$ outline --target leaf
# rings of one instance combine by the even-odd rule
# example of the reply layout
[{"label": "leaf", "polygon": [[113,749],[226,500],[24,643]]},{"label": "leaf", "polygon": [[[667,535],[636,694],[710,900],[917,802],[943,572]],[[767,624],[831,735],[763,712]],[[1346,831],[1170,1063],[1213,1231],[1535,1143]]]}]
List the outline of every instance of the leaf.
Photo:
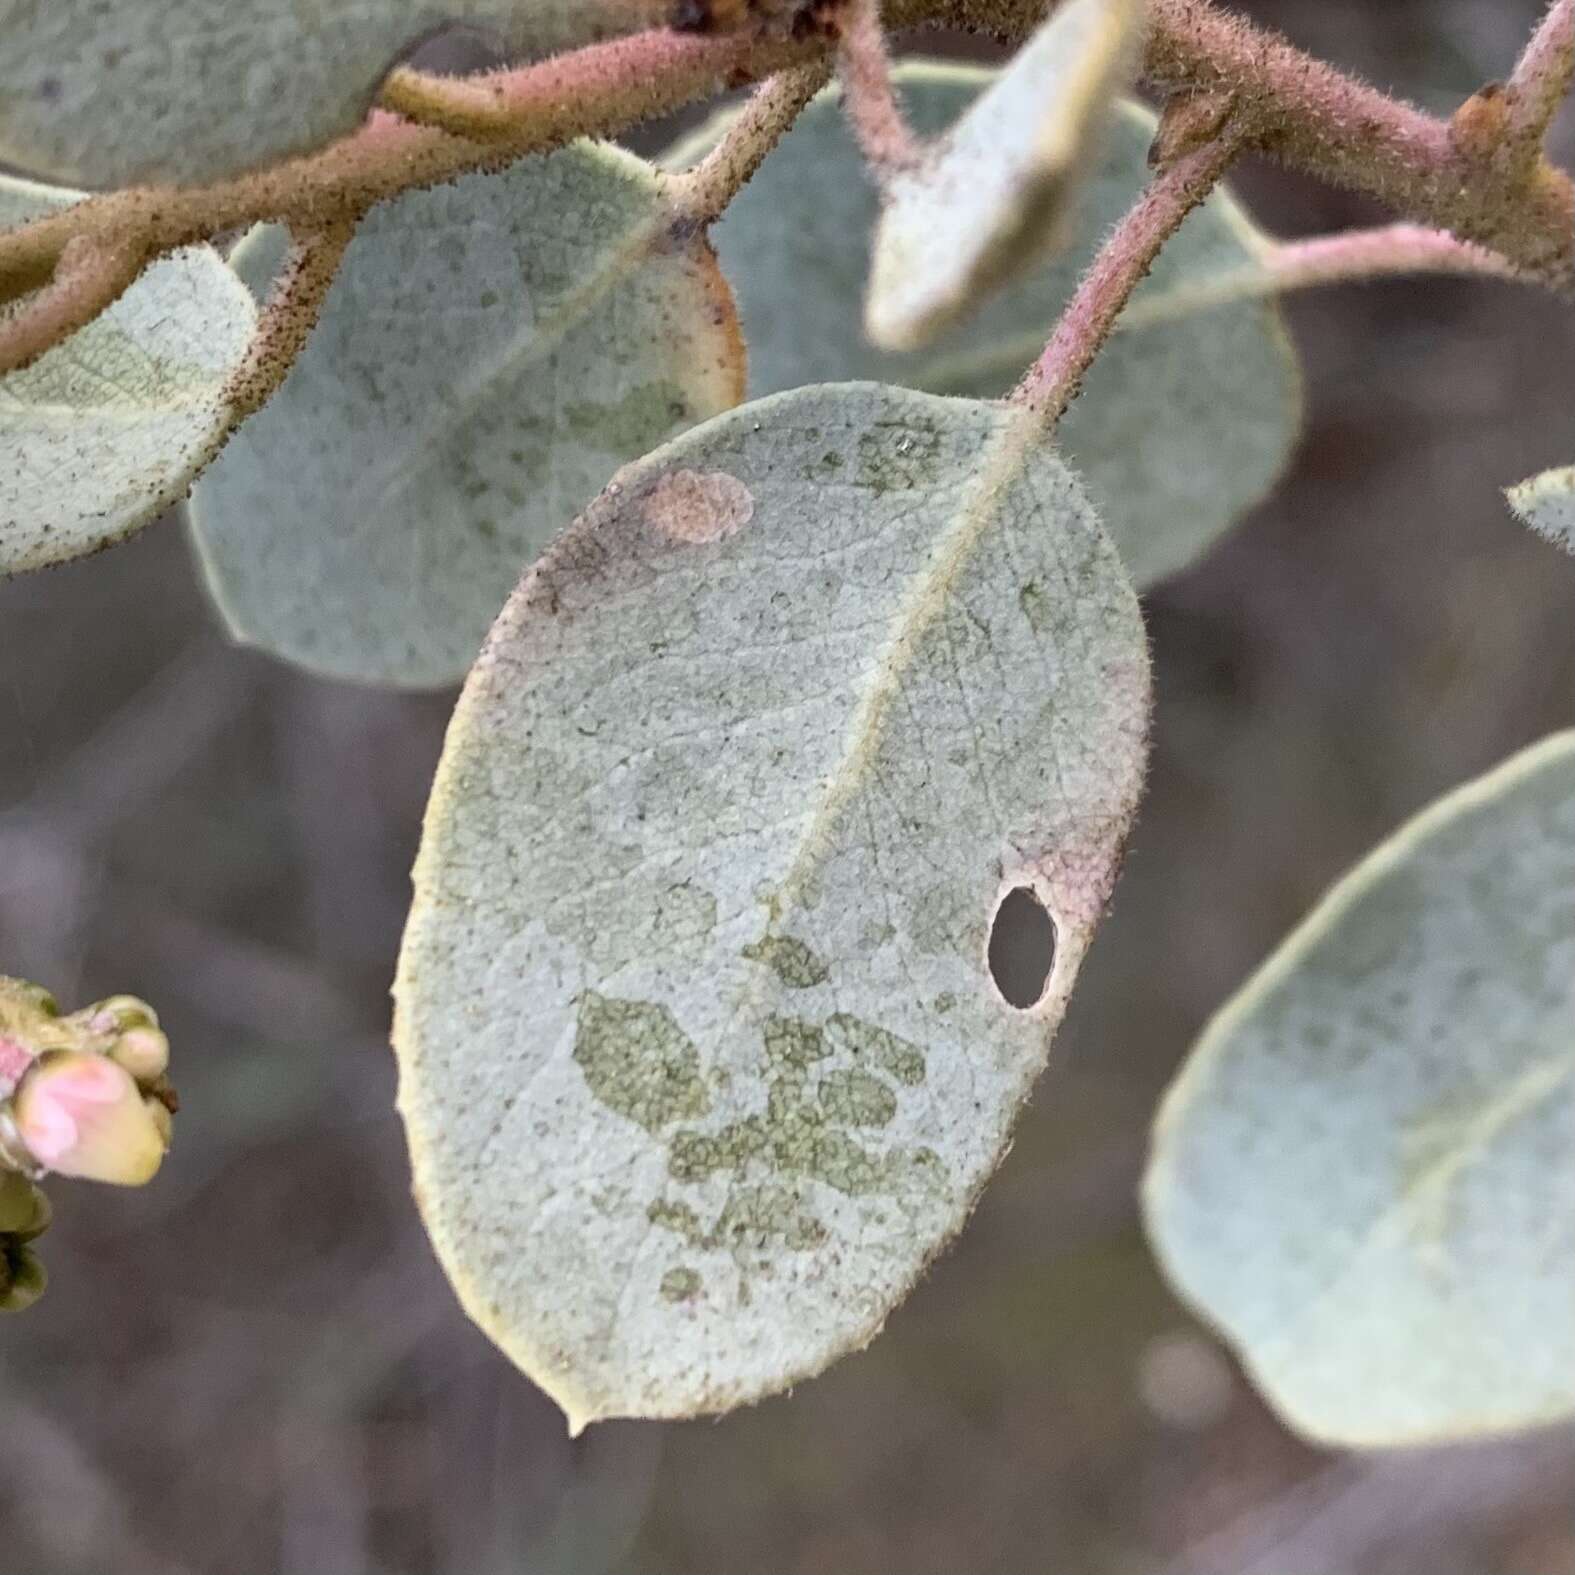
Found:
[{"label": "leaf", "polygon": [[[403,197],[374,211],[353,240],[311,340],[275,400],[244,426],[193,498],[192,521],[212,591],[236,637],[333,677],[420,686],[458,681],[523,568],[625,461],[743,397],[743,352],[730,295],[703,240],[675,244],[655,174],[640,160],[607,145],[580,143],[546,157]],[[234,264],[259,289],[283,250],[277,233],[249,237]]]},{"label": "leaf", "polygon": [[[1095,248],[1147,180],[1146,154],[1156,120],[1138,105],[1121,105],[1074,212],[1075,239],[1061,258],[986,306],[975,321],[925,352],[899,355],[874,350],[863,340],[858,305],[878,203],[832,93],[817,98],[716,226],[712,237],[740,305],[750,349],[750,392],[756,396],[799,385],[858,378],[908,384],[947,394],[996,395],[1007,391],[1037,354]],[[1112,338],[1059,428],[1058,441],[1097,499],[1103,519],[1140,589],[1152,585],[1196,559],[1274,484],[1296,439],[1301,407],[1298,367],[1273,302],[1247,301]],[[1162,253],[1135,304],[1154,305],[1208,277],[1258,267],[1261,241],[1230,196],[1217,192],[1190,218]],[[937,133],[973,100],[992,74],[977,68],[910,62],[896,72],[910,118],[920,132]],[[689,163],[717,142],[731,116],[723,116],[669,156],[668,164]]]},{"label": "leaf", "polygon": [[1545,471],[1507,490],[1506,496],[1517,517],[1549,541],[1568,552],[1575,553],[1575,466]]},{"label": "leaf", "polygon": [[354,4],[296,0],[0,0],[0,158],[41,177],[96,186],[213,181],[315,149],[359,126],[385,73],[403,54],[447,23],[471,24],[510,55],[544,54],[647,25],[656,17],[636,0],[355,0]]},{"label": "leaf", "polygon": [[[250,299],[212,249],[194,246],[157,261],[102,315],[26,369],[0,378],[0,577],[69,560],[125,539],[183,497],[193,477],[218,449],[235,420],[224,393],[228,378],[243,362],[257,317]],[[80,200],[80,194],[0,176],[0,230]]]},{"label": "leaf", "polygon": [[[1143,633],[1133,592],[1074,477],[1012,410],[871,385],[846,385],[777,395],[710,421],[626,469],[526,578],[495,627],[458,705],[428,815],[395,993],[401,1100],[425,1222],[470,1314],[566,1409],[574,1430],[597,1418],[714,1413],[780,1389],[866,1343],[967,1214],[1037,1073],[1109,891],[1142,776],[1149,695]],[[1013,1010],[992,985],[986,959],[993,911],[1018,887],[1048,907],[1058,929],[1054,963],[1031,1010]]]},{"label": "leaf", "polygon": [[1142,0],[1065,0],[974,101],[917,168],[892,175],[874,234],[865,321],[870,340],[889,351],[919,349],[977,309],[981,298],[1026,271],[1063,237],[1074,188],[1092,162],[1096,138],[1117,93],[1127,87],[1135,70],[1145,10]]},{"label": "leaf", "polygon": [[1575,1413],[1575,952],[1575,731],[1554,736],[1435,804],[1348,874],[1207,1030],[1160,1110],[1145,1197],[1150,1236],[1176,1289],[1235,1344],[1264,1392],[1295,1427],[1316,1438],[1358,1446],[1415,1443],[1528,1426]]}]

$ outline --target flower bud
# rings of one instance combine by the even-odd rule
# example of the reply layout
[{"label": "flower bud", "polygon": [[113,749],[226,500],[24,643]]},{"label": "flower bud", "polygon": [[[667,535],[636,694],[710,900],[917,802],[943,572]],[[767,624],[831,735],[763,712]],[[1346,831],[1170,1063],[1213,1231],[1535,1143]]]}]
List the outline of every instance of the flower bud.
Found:
[{"label": "flower bud", "polygon": [[14,1097],[12,1113],[17,1135],[40,1166],[63,1175],[122,1185],[140,1185],[149,1181],[159,1168],[166,1146],[157,1123],[146,1108],[143,1096],[129,1072],[106,1057],[70,1051],[55,1051],[42,1055],[22,1080]]},{"label": "flower bud", "polygon": [[134,1026],[121,1033],[107,1051],[112,1060],[127,1071],[138,1084],[146,1087],[162,1076],[169,1065],[169,1042],[167,1036],[155,1026]]},{"label": "flower bud", "polygon": [[45,1232],[51,1220],[52,1211],[45,1195],[28,1179],[15,1171],[0,1172],[0,1235],[10,1236],[22,1241],[30,1240]]}]

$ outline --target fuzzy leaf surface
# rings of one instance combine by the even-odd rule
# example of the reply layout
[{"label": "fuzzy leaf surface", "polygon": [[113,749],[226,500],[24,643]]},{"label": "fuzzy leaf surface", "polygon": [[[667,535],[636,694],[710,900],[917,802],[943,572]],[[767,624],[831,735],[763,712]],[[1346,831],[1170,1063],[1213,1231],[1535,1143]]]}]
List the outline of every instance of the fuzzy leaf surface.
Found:
[{"label": "fuzzy leaf surface", "polygon": [[[714,1413],[778,1390],[866,1343],[968,1213],[1038,1072],[1110,889],[1144,769],[1149,690],[1145,642],[1133,589],[1074,476],[1012,411],[872,384],[796,390],[720,416],[628,467],[525,579],[494,629],[457,708],[428,814],[396,989],[400,1095],[425,1222],[469,1312],[580,1426],[601,1417]],[[997,903],[1027,886],[1057,924],[1055,959],[1035,1005],[1012,1009],[992,984],[985,953]]]},{"label": "fuzzy leaf surface", "polygon": [[[196,246],[157,261],[107,311],[28,367],[0,378],[0,577],[67,561],[125,539],[184,496],[195,474],[211,459],[235,421],[224,392],[230,375],[242,364],[257,319],[253,302],[213,250]],[[80,195],[0,175],[0,230],[80,201]]]},{"label": "fuzzy leaf surface", "polygon": [[[730,294],[703,239],[673,245],[655,174],[640,160],[609,146],[580,142],[551,155],[398,199],[374,211],[353,239],[311,339],[277,396],[239,432],[193,498],[192,523],[211,589],[235,636],[330,677],[430,687],[459,680],[524,567],[624,462],[743,397],[743,352]],[[259,290],[282,251],[277,231],[256,231],[239,250],[234,265]]]},{"label": "fuzzy leaf surface", "polygon": [[1575,866],[1575,733],[1558,734],[1439,801],[1354,868],[1208,1028],[1163,1104],[1144,1196],[1150,1234],[1174,1286],[1237,1347],[1259,1385],[1292,1424],[1316,1438],[1352,1445],[1411,1444],[1521,1428],[1575,1414]]}]

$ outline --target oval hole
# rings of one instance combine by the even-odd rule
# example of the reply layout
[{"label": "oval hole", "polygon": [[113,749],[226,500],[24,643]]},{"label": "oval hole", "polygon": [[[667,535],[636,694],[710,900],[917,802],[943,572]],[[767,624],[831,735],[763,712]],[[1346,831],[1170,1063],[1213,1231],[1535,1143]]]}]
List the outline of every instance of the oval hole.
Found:
[{"label": "oval hole", "polygon": [[1056,946],[1055,921],[1030,887],[1016,887],[1009,892],[996,910],[988,945],[987,958],[992,979],[1004,999],[1016,1009],[1031,1009],[1042,998],[1053,966]]}]

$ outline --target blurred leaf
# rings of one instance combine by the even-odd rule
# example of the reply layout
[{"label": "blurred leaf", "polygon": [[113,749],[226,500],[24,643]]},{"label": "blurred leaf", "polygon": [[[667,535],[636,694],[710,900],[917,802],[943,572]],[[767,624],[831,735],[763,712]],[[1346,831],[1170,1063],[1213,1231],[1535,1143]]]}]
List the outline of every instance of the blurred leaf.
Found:
[{"label": "blurred leaf", "polygon": [[355,4],[327,4],[319,0],[0,0],[0,158],[41,177],[98,186],[162,183],[200,184],[310,151],[358,127],[384,74],[402,54],[446,23],[472,24],[512,55],[545,54],[642,25],[652,19],[627,0],[355,0]]},{"label": "blurred leaf", "polygon": [[[611,146],[579,143],[550,156],[399,199],[374,211],[354,238],[313,335],[277,397],[242,428],[193,498],[192,519],[212,591],[236,636],[329,676],[419,686],[460,679],[521,570],[626,460],[743,397],[743,354],[730,295],[704,242],[669,245],[669,217],[650,167]],[[283,251],[278,232],[256,231],[237,252],[236,267],[259,290]]]},{"label": "blurred leaf", "polygon": [[[898,355],[874,350],[863,339],[858,306],[878,204],[832,93],[814,101],[712,233],[723,267],[738,296],[750,349],[751,395],[812,383],[867,377],[952,394],[992,396],[1007,392],[1039,350],[1099,242],[1147,180],[1146,154],[1156,120],[1138,105],[1121,105],[1075,208],[1075,238],[1063,256],[986,306],[976,320],[923,353]],[[1060,426],[1058,441],[1095,496],[1105,523],[1140,589],[1181,569],[1201,554],[1272,486],[1286,463],[1300,424],[1301,400],[1298,366],[1273,302],[1251,300],[1113,337]],[[1162,253],[1135,301],[1154,304],[1202,279],[1258,266],[1260,239],[1232,198],[1219,191],[1192,215]],[[897,72],[910,118],[921,133],[939,133],[993,78],[983,69],[911,62]],[[674,152],[668,163],[690,163],[718,140],[729,118],[723,115]]]},{"label": "blurred leaf", "polygon": [[[193,477],[216,452],[232,422],[223,394],[228,377],[244,358],[257,316],[251,302],[213,250],[196,246],[155,262],[122,297],[95,320],[28,368],[0,378],[0,577],[80,557],[127,537],[184,495]],[[0,230],[79,201],[81,194],[0,176]]]},{"label": "blurred leaf", "polygon": [[1145,1194],[1150,1234],[1174,1285],[1238,1347],[1255,1378],[1292,1424],[1314,1437],[1359,1446],[1413,1443],[1532,1425],[1575,1413],[1575,1101],[1575,733],[1561,733],[1438,802],[1355,868],[1209,1027],[1163,1105]]},{"label": "blurred leaf", "polygon": [[[538,564],[500,618],[460,700],[430,806],[396,992],[402,1104],[427,1228],[471,1315],[568,1411],[573,1428],[604,1416],[712,1413],[780,1389],[867,1342],[970,1209],[1038,1072],[1111,885],[1142,775],[1149,695],[1144,637],[1132,588],[1072,473],[1008,408],[864,384],[793,391],[715,419],[628,468]],[[1059,930],[1035,1005],[1015,1011],[991,984],[986,956],[996,904],[1028,887]]]},{"label": "blurred leaf", "polygon": [[1568,552],[1575,553],[1575,467],[1564,467],[1543,472],[1507,490],[1506,495],[1514,512],[1521,520],[1548,540]]},{"label": "blurred leaf", "polygon": [[1063,237],[1075,186],[1084,176],[1115,94],[1127,86],[1135,69],[1145,6],[1138,0],[1066,0],[983,90],[918,167],[892,176],[874,234],[865,322],[871,341],[888,350],[917,350],[976,310],[982,298],[1026,271]]}]

